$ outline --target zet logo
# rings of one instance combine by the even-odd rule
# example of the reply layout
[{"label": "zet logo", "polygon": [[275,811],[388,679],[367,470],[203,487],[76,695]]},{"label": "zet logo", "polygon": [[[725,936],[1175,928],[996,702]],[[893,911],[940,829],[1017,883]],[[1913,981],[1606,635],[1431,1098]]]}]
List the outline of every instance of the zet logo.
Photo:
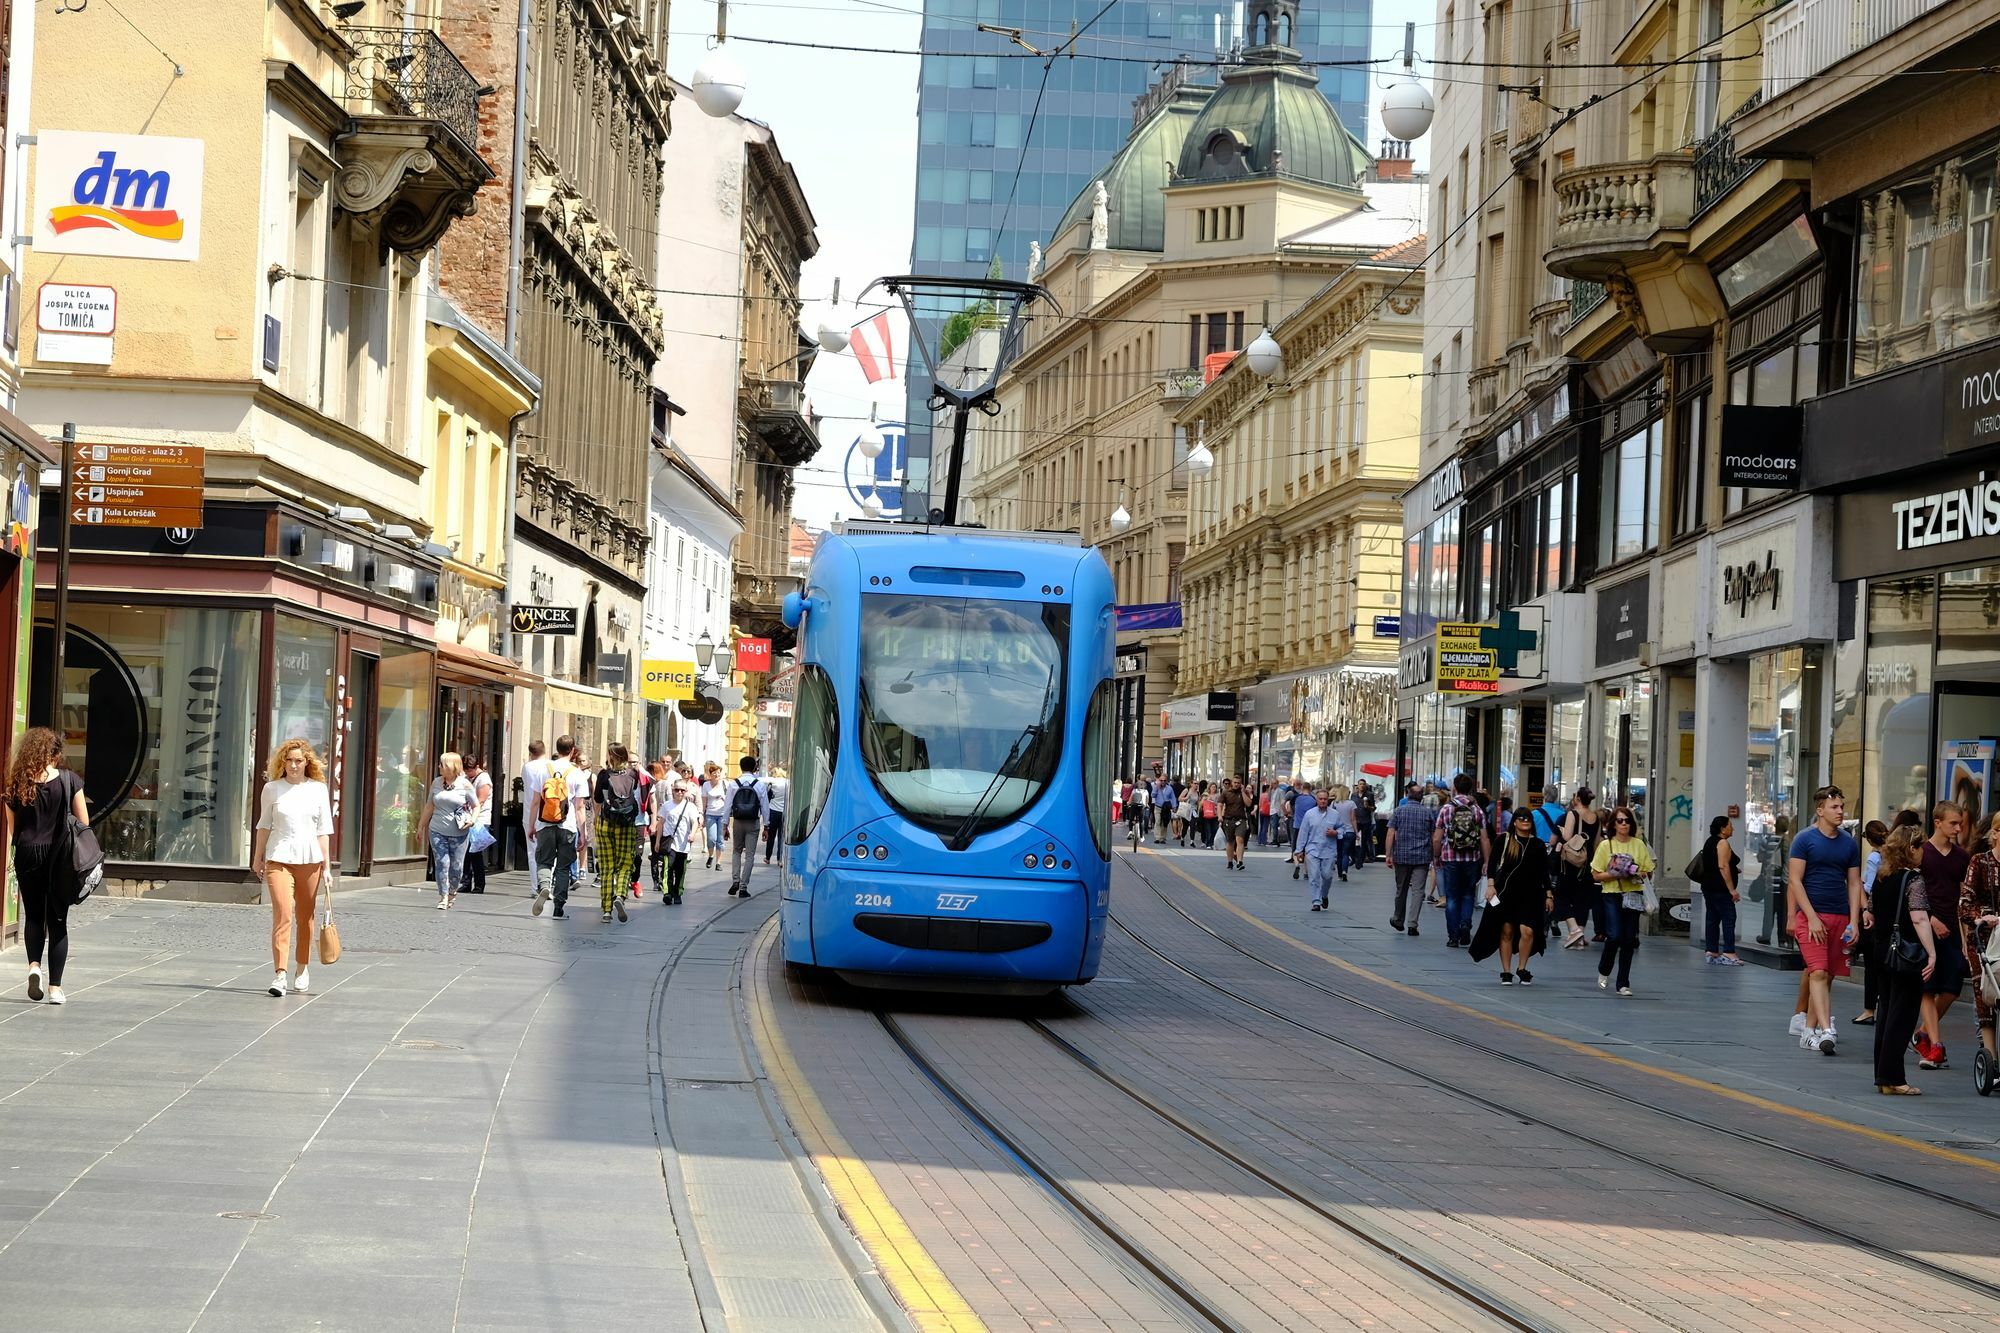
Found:
[{"label": "zet logo", "polygon": [[943,911],[962,912],[968,910],[976,901],[978,895],[949,893],[937,895],[936,910]]},{"label": "zet logo", "polygon": [[867,515],[871,503],[879,507],[879,513],[870,516],[893,519],[902,515],[908,464],[908,434],[905,426],[899,423],[881,423],[876,426],[884,442],[881,452],[872,461],[862,454],[858,435],[847,452],[844,471],[846,486],[856,505]]},{"label": "zet logo", "polygon": [[192,260],[198,257],[204,149],[202,140],[45,130],[39,134],[36,179],[38,226],[36,248],[51,252],[137,258]]}]

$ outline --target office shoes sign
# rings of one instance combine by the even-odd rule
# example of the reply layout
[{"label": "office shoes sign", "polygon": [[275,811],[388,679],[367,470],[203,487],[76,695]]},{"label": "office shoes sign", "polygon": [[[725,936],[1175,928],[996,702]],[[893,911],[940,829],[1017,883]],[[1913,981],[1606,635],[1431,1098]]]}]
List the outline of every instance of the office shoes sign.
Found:
[{"label": "office shoes sign", "polygon": [[39,253],[186,261],[198,260],[202,209],[204,142],[196,139],[42,129],[38,134],[35,176],[34,247]]}]

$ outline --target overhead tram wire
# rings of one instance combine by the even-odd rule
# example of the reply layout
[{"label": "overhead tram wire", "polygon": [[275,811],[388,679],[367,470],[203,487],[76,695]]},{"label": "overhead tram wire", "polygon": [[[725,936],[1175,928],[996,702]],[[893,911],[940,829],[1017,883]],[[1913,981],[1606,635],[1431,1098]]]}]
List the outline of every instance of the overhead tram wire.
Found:
[{"label": "overhead tram wire", "polygon": [[[1043,64],[1042,76],[1025,130],[999,225],[996,229],[992,249],[997,255],[1004,244],[1007,228],[1027,153],[1031,150],[1034,132],[1055,60],[1067,53],[1073,60],[1077,43],[1115,4],[1117,0],[1106,0],[1102,7],[1064,42],[1048,52]],[[979,31],[992,31],[982,26]]]}]

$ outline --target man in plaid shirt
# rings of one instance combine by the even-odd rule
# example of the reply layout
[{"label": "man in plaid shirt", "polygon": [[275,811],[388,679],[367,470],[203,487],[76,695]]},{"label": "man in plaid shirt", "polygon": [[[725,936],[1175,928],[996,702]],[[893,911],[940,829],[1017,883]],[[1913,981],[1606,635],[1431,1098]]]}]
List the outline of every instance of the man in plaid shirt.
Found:
[{"label": "man in plaid shirt", "polygon": [[1440,807],[1431,841],[1438,863],[1438,878],[1445,900],[1447,947],[1456,948],[1469,946],[1475,898],[1480,878],[1490,858],[1491,843],[1484,815],[1473,799],[1474,779],[1463,772],[1453,779],[1453,796]]},{"label": "man in plaid shirt", "polygon": [[1402,801],[1389,815],[1386,856],[1392,865],[1396,886],[1395,908],[1390,925],[1395,930],[1405,929],[1412,938],[1419,934],[1418,920],[1424,901],[1433,856],[1432,839],[1436,816],[1421,800],[1421,788],[1413,782],[1406,785]]}]

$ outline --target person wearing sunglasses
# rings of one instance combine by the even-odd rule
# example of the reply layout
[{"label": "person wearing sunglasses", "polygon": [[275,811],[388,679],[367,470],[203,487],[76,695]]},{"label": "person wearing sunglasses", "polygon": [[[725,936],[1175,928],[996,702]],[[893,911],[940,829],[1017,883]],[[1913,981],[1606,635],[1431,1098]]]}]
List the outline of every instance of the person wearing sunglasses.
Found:
[{"label": "person wearing sunglasses", "polygon": [[1617,806],[1610,816],[1610,834],[1598,844],[1591,863],[1592,876],[1604,897],[1609,927],[1598,966],[1598,988],[1608,989],[1615,962],[1618,995],[1630,997],[1633,993],[1630,983],[1631,964],[1639,942],[1639,928],[1644,909],[1644,885],[1654,871],[1654,860],[1639,831],[1635,814],[1628,806]]},{"label": "person wearing sunglasses", "polygon": [[1842,827],[1845,817],[1845,795],[1838,787],[1828,786],[1813,792],[1815,821],[1792,840],[1787,860],[1787,905],[1792,914],[1792,930],[1807,972],[1807,1017],[1799,1046],[1830,1056],[1837,1053],[1831,1006],[1831,980],[1849,973],[1847,956],[1864,916],[1861,879],[1862,858],[1858,841]]}]

